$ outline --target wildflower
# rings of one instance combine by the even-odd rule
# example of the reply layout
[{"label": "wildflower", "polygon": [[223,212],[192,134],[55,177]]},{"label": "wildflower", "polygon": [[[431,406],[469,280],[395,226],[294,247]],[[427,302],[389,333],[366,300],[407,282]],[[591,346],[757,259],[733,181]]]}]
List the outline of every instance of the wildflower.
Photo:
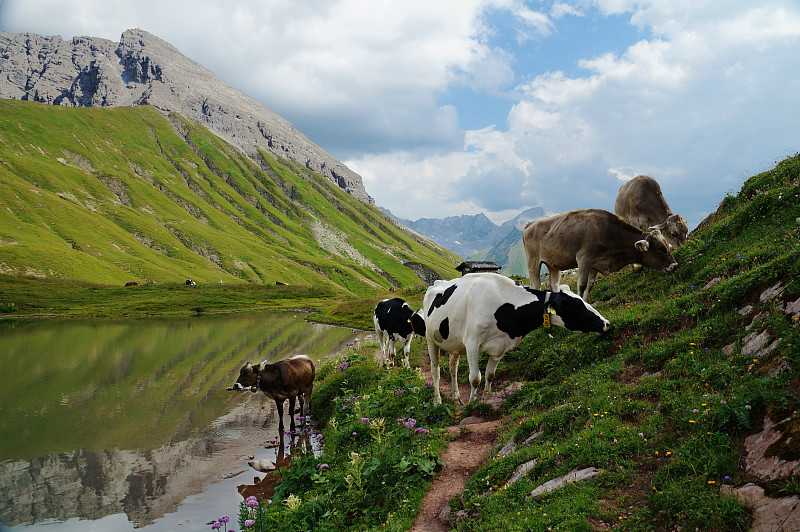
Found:
[{"label": "wildflower", "polygon": [[329,468],[329,464],[325,463],[321,463],[317,466],[321,469],[327,469]]},{"label": "wildflower", "polygon": [[415,430],[415,434],[427,435],[429,434],[429,430],[422,428],[418,428],[416,429]]},{"label": "wildflower", "polygon": [[259,506],[259,502],[255,496],[251,496],[247,498],[245,502],[248,507],[255,508]]},{"label": "wildflower", "polygon": [[730,477],[726,475],[723,478],[723,482],[726,483],[728,483],[730,481]]},{"label": "wildflower", "polygon": [[244,522],[245,527],[249,527],[254,525],[255,523],[255,521],[251,519],[249,519]]},{"label": "wildflower", "polygon": [[751,405],[747,404],[744,408],[747,410],[750,410],[751,409]]},{"label": "wildflower", "polygon": [[284,502],[284,503],[290,511],[293,511],[300,507],[303,500],[293,494],[290,494]]},{"label": "wildflower", "polygon": [[345,371],[350,364],[349,362],[343,362],[336,368],[340,371]]},{"label": "wildflower", "polygon": [[351,460],[351,465],[357,465],[361,460],[361,458],[359,454],[353,451],[349,452],[349,456]]},{"label": "wildflower", "polygon": [[219,521],[222,523],[227,523],[230,521],[230,517],[227,515],[225,515],[221,517],[220,516]]},{"label": "wildflower", "polygon": [[370,419],[365,417],[361,417],[363,418],[360,418],[360,422],[364,424],[369,423],[370,423]]}]

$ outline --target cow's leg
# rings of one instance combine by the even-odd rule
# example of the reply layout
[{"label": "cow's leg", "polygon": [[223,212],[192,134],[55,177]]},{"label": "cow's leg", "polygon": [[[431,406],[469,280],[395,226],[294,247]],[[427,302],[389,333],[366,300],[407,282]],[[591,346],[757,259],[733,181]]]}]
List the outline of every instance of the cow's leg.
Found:
[{"label": "cow's leg", "polygon": [[561,270],[553,268],[548,266],[550,290],[554,292],[560,292],[560,284]]},{"label": "cow's leg", "polygon": [[592,268],[588,265],[583,265],[579,263],[578,272],[578,283],[577,288],[578,290],[577,295],[585,300],[586,300],[585,292],[589,281],[589,276]]},{"label": "cow's leg", "polygon": [[404,347],[404,367],[410,369],[410,362],[409,358],[411,345],[411,342],[414,336],[413,332],[406,340]]},{"label": "cow's leg", "polygon": [[480,350],[476,347],[471,348],[467,347],[467,357],[469,369],[469,380],[471,387],[469,399],[470,401],[477,396],[477,392],[481,381],[481,377],[479,365]]},{"label": "cow's leg", "polygon": [[428,347],[428,351],[430,362],[431,373],[434,391],[433,402],[434,405],[438,405],[442,403],[439,386],[440,373],[439,362],[439,353],[440,355],[439,347],[433,343],[429,338],[427,341]]},{"label": "cow's leg", "polygon": [[384,332],[378,329],[377,332],[380,347],[381,351],[381,365],[386,365],[387,359],[388,337],[384,337]]},{"label": "cow's leg", "polygon": [[282,434],[284,430],[283,415],[283,407],[284,401],[275,399],[277,414],[278,414],[279,424],[278,429],[280,434]]},{"label": "cow's leg", "polygon": [[491,392],[491,384],[494,379],[496,370],[497,367],[501,358],[497,358],[491,355],[488,361],[485,372],[485,392]]},{"label": "cow's leg", "polygon": [[590,293],[592,288],[595,281],[596,276],[598,272],[594,269],[591,269],[587,279],[587,283],[582,297],[587,303],[590,302]]},{"label": "cow's leg", "polygon": [[457,375],[460,356],[456,354],[449,353],[449,367],[451,375],[451,391],[453,398],[457,403],[461,404],[460,393],[458,387]]},{"label": "cow's leg", "polygon": [[293,433],[296,427],[295,422],[295,396],[290,394],[289,399],[289,403],[290,425],[290,429]]},{"label": "cow's leg", "polygon": [[389,335],[387,342],[387,366],[394,367],[394,362],[396,355],[396,346],[395,342],[394,333]]},{"label": "cow's leg", "polygon": [[536,258],[532,257],[528,257],[528,268],[529,278],[531,283],[531,287],[535,289],[540,289],[541,285],[541,267],[542,263]]},{"label": "cow's leg", "polygon": [[386,355],[383,349],[383,333],[382,333],[380,328],[376,322],[375,327],[375,334],[378,338],[378,345],[381,349],[381,364],[383,364],[383,360]]}]

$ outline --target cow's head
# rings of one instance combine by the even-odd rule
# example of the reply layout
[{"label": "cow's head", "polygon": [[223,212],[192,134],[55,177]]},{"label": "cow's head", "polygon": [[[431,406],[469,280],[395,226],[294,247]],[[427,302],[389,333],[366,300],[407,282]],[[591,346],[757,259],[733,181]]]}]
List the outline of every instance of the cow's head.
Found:
[{"label": "cow's head", "polygon": [[549,307],[555,314],[551,316],[551,323],[574,332],[602,334],[610,329],[610,322],[589,304],[576,294],[570,291],[568,286],[562,285],[559,292],[552,292],[548,303]]},{"label": "cow's head", "polygon": [[677,263],[669,248],[669,245],[659,229],[651,229],[645,236],[645,238],[636,242],[635,247],[640,253],[642,259],[638,262],[649,268],[657,269],[661,269],[667,272],[671,272],[677,267]]},{"label": "cow's head", "polygon": [[240,390],[250,387],[255,386],[258,380],[258,376],[261,369],[259,365],[255,365],[249,361],[240,369],[240,374],[233,386],[233,389]]},{"label": "cow's head", "polygon": [[414,333],[423,338],[426,336],[426,329],[425,322],[423,316],[422,310],[416,312],[412,315],[410,319]]},{"label": "cow's head", "polygon": [[676,214],[672,214],[661,224],[648,228],[651,230],[656,229],[660,230],[667,242],[672,246],[676,247],[684,244],[687,240],[688,228],[688,220],[680,215]]}]

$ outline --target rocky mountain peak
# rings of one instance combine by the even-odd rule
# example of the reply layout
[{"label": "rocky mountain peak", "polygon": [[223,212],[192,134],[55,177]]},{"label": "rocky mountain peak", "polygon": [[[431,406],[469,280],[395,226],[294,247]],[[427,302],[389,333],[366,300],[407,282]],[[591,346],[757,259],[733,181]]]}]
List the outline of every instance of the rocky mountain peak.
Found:
[{"label": "rocky mountain peak", "polygon": [[364,203],[375,204],[364,188],[361,177],[296,130],[293,125],[251,97],[229,85],[203,66],[185,56],[167,42],[143,30],[129,29],[123,33],[118,44],[106,39],[83,36],[64,41],[61,37],[0,32],[0,98],[30,100],[55,105],[82,107],[111,107],[150,104],[165,113],[174,111],[200,122],[220,137],[253,156],[257,149],[292,160],[326,177],[348,193]]}]

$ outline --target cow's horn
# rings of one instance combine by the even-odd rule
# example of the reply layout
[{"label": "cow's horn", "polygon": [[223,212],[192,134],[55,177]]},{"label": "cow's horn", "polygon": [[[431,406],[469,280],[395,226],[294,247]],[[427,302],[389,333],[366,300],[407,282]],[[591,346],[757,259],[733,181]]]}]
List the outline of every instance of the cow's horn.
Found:
[{"label": "cow's horn", "polygon": [[635,245],[636,249],[643,252],[647,251],[649,248],[649,243],[645,240],[640,240],[635,243]]}]

